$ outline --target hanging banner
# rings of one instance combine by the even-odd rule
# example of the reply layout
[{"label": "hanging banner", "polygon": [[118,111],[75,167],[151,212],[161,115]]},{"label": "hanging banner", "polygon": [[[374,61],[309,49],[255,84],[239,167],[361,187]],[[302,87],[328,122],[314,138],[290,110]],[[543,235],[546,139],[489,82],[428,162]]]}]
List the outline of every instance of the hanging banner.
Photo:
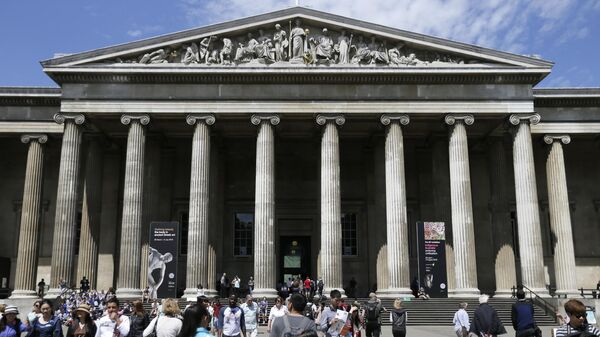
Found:
[{"label": "hanging banner", "polygon": [[150,230],[147,277],[150,294],[151,298],[177,298],[177,264],[179,236],[179,222],[154,222],[150,224]]},{"label": "hanging banner", "polygon": [[445,222],[417,222],[418,256],[418,263],[420,282],[421,287],[423,287],[426,294],[433,298],[446,298],[448,295],[446,265],[445,242]]}]

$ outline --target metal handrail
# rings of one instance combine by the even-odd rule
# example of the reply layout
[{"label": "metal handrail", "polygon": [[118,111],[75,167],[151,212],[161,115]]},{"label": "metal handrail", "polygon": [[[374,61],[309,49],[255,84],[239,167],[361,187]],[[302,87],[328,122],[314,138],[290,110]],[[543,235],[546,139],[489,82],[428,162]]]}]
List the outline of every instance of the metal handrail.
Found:
[{"label": "metal handrail", "polygon": [[598,289],[599,288],[579,288],[580,294],[582,298],[586,298],[586,292],[593,298],[598,298],[598,296],[600,292]]},{"label": "metal handrail", "polygon": [[544,308],[546,316],[547,315],[549,315],[549,310],[556,323],[557,321],[556,314],[558,309],[550,303],[544,299],[532,290],[526,286],[525,285],[521,285],[522,288],[527,290],[529,293],[529,298],[535,303]]}]

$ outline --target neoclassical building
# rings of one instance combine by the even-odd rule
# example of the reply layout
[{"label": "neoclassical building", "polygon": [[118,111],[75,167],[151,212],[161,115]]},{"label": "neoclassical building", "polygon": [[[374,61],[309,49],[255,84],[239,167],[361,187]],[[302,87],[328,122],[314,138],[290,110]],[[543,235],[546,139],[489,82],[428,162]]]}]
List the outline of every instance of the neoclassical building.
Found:
[{"label": "neoclassical building", "polygon": [[73,285],[86,275],[95,289],[115,286],[120,297],[139,296],[147,281],[149,223],[170,220],[180,223],[179,248],[177,254],[177,287],[194,294],[199,283],[212,290],[222,273],[247,279],[254,275],[257,294],[274,295],[277,283],[292,275],[322,276],[327,289],[347,287],[354,277],[359,297],[374,289],[388,297],[408,293],[410,280],[417,274],[416,221],[446,222],[448,286],[450,296],[473,296],[483,291],[504,295],[519,282],[541,294],[575,294],[578,288],[593,288],[600,275],[600,145],[600,89],[534,89],[552,71],[552,62],[399,30],[300,7],[275,12],[42,61],[43,71],[57,83],[57,88],[0,88],[0,227],[0,272],[14,298],[34,295],[37,282],[44,277],[54,293],[62,279]]}]

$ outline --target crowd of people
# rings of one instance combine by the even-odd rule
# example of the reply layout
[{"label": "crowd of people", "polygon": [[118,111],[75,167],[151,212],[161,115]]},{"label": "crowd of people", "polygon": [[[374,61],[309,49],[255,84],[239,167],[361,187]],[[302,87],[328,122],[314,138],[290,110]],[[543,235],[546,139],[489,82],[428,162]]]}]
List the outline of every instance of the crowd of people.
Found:
[{"label": "crowd of people", "polygon": [[[311,292],[294,292],[285,298],[279,296],[269,310],[266,297],[256,302],[250,293],[240,301],[236,293],[229,295],[223,305],[218,298],[212,300],[203,295],[198,296],[196,301],[189,303],[182,312],[176,299],[165,299],[160,302],[154,301],[149,311],[145,310],[142,299],[121,304],[112,290],[100,291],[87,290],[83,291],[66,290],[53,301],[47,299],[35,301],[24,322],[20,321],[18,308],[11,305],[0,305],[0,337],[20,337],[23,332],[28,337],[250,337],[257,337],[259,325],[266,324],[268,337],[361,337],[363,332],[368,337],[381,337],[382,316],[389,317],[393,337],[405,337],[408,314],[400,299],[394,300],[392,308],[385,308],[375,293],[371,293],[367,302],[347,301],[338,290],[333,290],[326,296],[321,296],[317,293],[311,298]],[[453,320],[456,337],[493,336],[504,335],[506,331],[495,309],[488,303],[488,295],[482,295],[471,321],[467,310],[467,303],[460,303]],[[600,336],[600,330],[586,321],[586,307],[580,300],[572,299],[565,303],[564,308],[567,315],[559,318],[564,322],[555,332],[555,337],[578,336]],[[541,337],[541,332],[534,319],[534,308],[531,302],[526,300],[525,292],[521,288],[516,291],[517,302],[512,305],[511,318],[516,337]]]}]

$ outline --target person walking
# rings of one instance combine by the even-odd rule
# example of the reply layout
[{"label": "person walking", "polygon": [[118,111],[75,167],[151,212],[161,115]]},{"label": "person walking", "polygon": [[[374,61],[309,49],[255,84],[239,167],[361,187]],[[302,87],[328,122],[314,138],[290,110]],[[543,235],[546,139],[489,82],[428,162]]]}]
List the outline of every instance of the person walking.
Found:
[{"label": "person walking", "polygon": [[143,337],[147,337],[151,335],[153,331],[156,331],[156,337],[176,337],[179,333],[182,327],[182,321],[180,317],[180,309],[177,300],[170,298],[164,300],[162,307],[162,313],[153,319],[143,332]]},{"label": "person walking", "polygon": [[394,307],[390,313],[390,320],[392,323],[392,331],[393,337],[405,337],[406,335],[407,313],[406,309],[402,308],[402,303],[400,299],[396,299],[394,302]]},{"label": "person walking", "polygon": [[340,333],[343,328],[346,324],[347,319],[343,320],[336,318],[336,314],[342,300],[340,290],[335,289],[330,292],[330,305],[325,307],[322,312],[319,323],[320,329],[324,332],[326,337],[336,337],[341,336]]},{"label": "person walking", "polygon": [[258,315],[259,309],[258,304],[253,301],[252,295],[246,295],[246,302],[240,306],[244,313],[245,328],[248,337],[257,337],[258,333]]},{"label": "person walking", "polygon": [[288,311],[287,307],[283,306],[283,299],[280,297],[278,297],[275,302],[275,304],[270,310],[268,320],[267,332],[270,333],[273,322],[276,318],[281,317],[288,313]]},{"label": "person walking", "polygon": [[37,293],[38,297],[43,298],[45,291],[46,284],[44,279],[42,277],[41,281],[37,284],[38,289]]},{"label": "person walking", "polygon": [[453,321],[455,333],[456,333],[457,337],[468,337],[469,334],[470,324],[468,313],[466,311],[468,304],[465,302],[460,302],[458,311],[454,315]]},{"label": "person walking", "polygon": [[525,300],[525,293],[521,287],[516,291],[517,302],[512,305],[511,312],[511,317],[512,325],[516,332],[515,337],[535,337],[537,328],[534,316],[534,309],[532,303]]},{"label": "person walking", "polygon": [[148,314],[144,311],[143,303],[139,300],[132,302],[133,310],[130,317],[130,328],[129,337],[143,337],[143,332],[149,324],[150,320]]},{"label": "person walking", "polygon": [[94,337],[96,334],[97,328],[91,316],[90,306],[86,304],[80,304],[75,311],[75,316],[73,320],[69,326],[67,330],[66,337]]},{"label": "person walking", "polygon": [[127,337],[130,329],[130,319],[125,315],[119,315],[119,301],[116,296],[108,298],[106,305],[106,314],[95,322],[97,327],[95,337]]},{"label": "person walking", "polygon": [[211,319],[208,311],[206,307],[202,304],[194,304],[187,309],[183,314],[183,320],[181,329],[178,337],[215,337],[211,335],[208,329],[209,323]]},{"label": "person walking", "polygon": [[476,334],[477,336],[494,337],[498,335],[506,334],[506,330],[501,322],[495,309],[488,304],[489,296],[484,294],[479,297],[479,307],[475,310],[474,315],[473,323],[471,324],[469,332]]},{"label": "person walking", "polygon": [[251,295],[253,294],[255,283],[253,277],[254,276],[250,276],[247,284],[249,293]]},{"label": "person walking", "polygon": [[218,337],[237,337],[241,336],[246,337],[245,319],[243,310],[237,305],[237,297],[233,293],[229,298],[229,306],[220,308],[218,324]]},{"label": "person walking", "polygon": [[17,307],[13,305],[7,305],[4,311],[2,318],[0,318],[0,337],[20,337],[22,332],[29,331],[29,326],[21,321],[17,316],[19,312]]},{"label": "person walking", "polygon": [[62,337],[62,327],[61,320],[54,315],[53,305],[51,301],[47,300],[43,300],[41,303],[41,316],[37,316],[29,323],[30,329],[26,337]]},{"label": "person walking", "polygon": [[298,293],[297,293],[291,296],[287,306],[289,313],[275,320],[272,326],[269,336],[270,337],[300,336],[306,333],[312,332],[316,334],[316,325],[314,321],[304,316],[303,313],[306,306],[306,297]]},{"label": "person walking", "polygon": [[557,329],[556,332],[555,337],[580,336],[600,336],[600,330],[587,322],[586,317],[586,306],[580,301],[575,299],[571,299],[564,304],[564,308],[569,318],[568,322]]},{"label": "person walking", "polygon": [[381,334],[381,312],[384,310],[380,300],[373,292],[369,294],[369,299],[365,307],[365,329],[366,337],[379,337]]}]

